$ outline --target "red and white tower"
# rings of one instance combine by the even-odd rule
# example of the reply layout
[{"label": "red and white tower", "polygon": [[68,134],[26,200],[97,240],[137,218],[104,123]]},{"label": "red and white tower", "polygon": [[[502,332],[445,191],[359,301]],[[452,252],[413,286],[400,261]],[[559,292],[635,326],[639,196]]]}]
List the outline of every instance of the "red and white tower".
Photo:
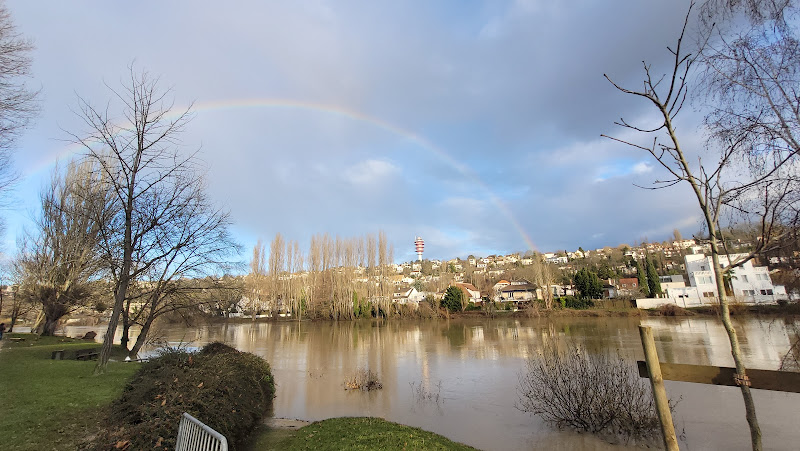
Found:
[{"label": "red and white tower", "polygon": [[422,255],[424,250],[424,242],[422,238],[417,236],[414,242],[416,252],[418,256],[418,259],[421,263],[422,259]]}]

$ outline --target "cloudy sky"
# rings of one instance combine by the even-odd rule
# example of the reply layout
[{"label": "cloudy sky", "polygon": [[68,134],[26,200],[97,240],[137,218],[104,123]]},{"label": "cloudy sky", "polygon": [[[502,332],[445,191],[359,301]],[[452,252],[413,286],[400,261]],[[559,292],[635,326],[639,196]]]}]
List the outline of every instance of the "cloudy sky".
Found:
[{"label": "cloudy sky", "polygon": [[[160,87],[172,90],[177,107],[194,103],[195,116],[182,138],[187,148],[199,148],[207,165],[210,195],[231,212],[239,240],[249,249],[260,236],[268,241],[278,232],[305,245],[312,234],[325,232],[349,237],[384,230],[394,245],[396,261],[412,259],[415,234],[426,240],[426,257],[436,258],[520,251],[591,248],[667,238],[676,227],[687,236],[701,229],[697,209],[685,187],[654,191],[637,188],[665,176],[644,153],[600,137],[601,133],[633,138],[612,124],[618,118],[647,121],[651,113],[646,103],[613,90],[602,74],[635,88],[641,86],[641,60],[651,62],[657,74],[668,70],[667,46],[676,40],[688,1],[531,0],[509,1],[329,1],[222,2],[196,1],[82,2],[5,0],[19,31],[34,40],[32,87],[41,88],[41,115],[18,144],[16,167],[25,176],[15,192],[16,207],[3,213],[8,225],[3,241],[4,252],[13,253],[18,235],[37,207],[37,195],[59,157],[63,162],[79,150],[64,140],[85,130],[75,112],[78,95],[101,107],[112,98],[108,86],[120,88],[131,64],[160,77]],[[680,129],[695,143],[697,113],[688,110]]]}]

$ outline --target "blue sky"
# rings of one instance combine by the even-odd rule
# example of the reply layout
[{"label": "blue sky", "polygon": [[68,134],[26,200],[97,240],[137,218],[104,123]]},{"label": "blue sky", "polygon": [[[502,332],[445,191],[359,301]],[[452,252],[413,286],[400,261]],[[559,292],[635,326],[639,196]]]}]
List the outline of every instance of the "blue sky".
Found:
[{"label": "blue sky", "polygon": [[[67,131],[80,134],[85,128],[74,112],[79,95],[95,105],[105,105],[112,97],[106,85],[119,87],[131,63],[161,77],[161,86],[172,89],[177,106],[196,102],[196,114],[182,138],[187,149],[199,148],[207,165],[210,195],[232,213],[235,233],[247,249],[260,237],[269,242],[277,231],[305,246],[314,232],[355,236],[384,230],[394,246],[397,261],[414,258],[413,239],[417,234],[426,240],[426,257],[436,258],[520,251],[590,248],[664,239],[677,227],[686,237],[700,229],[699,215],[687,188],[652,191],[635,188],[665,176],[643,153],[600,137],[602,133],[635,139],[612,124],[616,119],[652,120],[647,104],[619,93],[602,77],[606,73],[627,86],[640,86],[642,59],[651,62],[658,72],[669,70],[666,48],[677,37],[688,2],[565,1],[243,2],[176,1],[172,2],[79,2],[6,0],[19,31],[35,41],[32,86],[41,88],[41,115],[18,143],[15,162],[23,177],[4,216],[7,225],[2,251],[13,254],[17,237],[37,207],[37,193],[46,182],[57,158],[67,159],[75,149],[67,146]],[[679,124],[687,142],[698,147],[698,113],[688,110]]]}]

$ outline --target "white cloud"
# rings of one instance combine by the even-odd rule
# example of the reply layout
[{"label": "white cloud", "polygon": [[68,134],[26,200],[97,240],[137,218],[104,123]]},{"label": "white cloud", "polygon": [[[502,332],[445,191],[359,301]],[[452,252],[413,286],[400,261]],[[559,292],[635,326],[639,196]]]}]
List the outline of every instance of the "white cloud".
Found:
[{"label": "white cloud", "polygon": [[636,163],[631,169],[631,173],[638,174],[642,174],[651,172],[653,169],[652,165],[646,162],[642,161],[643,162]]},{"label": "white cloud", "polygon": [[401,169],[397,166],[389,162],[382,160],[371,160],[373,159],[360,162],[346,169],[343,175],[346,181],[359,185],[378,185],[387,182],[393,177],[401,173]]}]

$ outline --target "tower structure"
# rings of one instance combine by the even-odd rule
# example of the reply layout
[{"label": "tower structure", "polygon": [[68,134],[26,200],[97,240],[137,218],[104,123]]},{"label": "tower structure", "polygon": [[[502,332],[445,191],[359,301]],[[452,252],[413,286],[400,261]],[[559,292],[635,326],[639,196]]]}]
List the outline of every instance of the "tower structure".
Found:
[{"label": "tower structure", "polygon": [[424,249],[424,241],[421,237],[417,236],[414,242],[415,246],[415,249],[418,256],[418,261],[422,262],[422,256]]}]

